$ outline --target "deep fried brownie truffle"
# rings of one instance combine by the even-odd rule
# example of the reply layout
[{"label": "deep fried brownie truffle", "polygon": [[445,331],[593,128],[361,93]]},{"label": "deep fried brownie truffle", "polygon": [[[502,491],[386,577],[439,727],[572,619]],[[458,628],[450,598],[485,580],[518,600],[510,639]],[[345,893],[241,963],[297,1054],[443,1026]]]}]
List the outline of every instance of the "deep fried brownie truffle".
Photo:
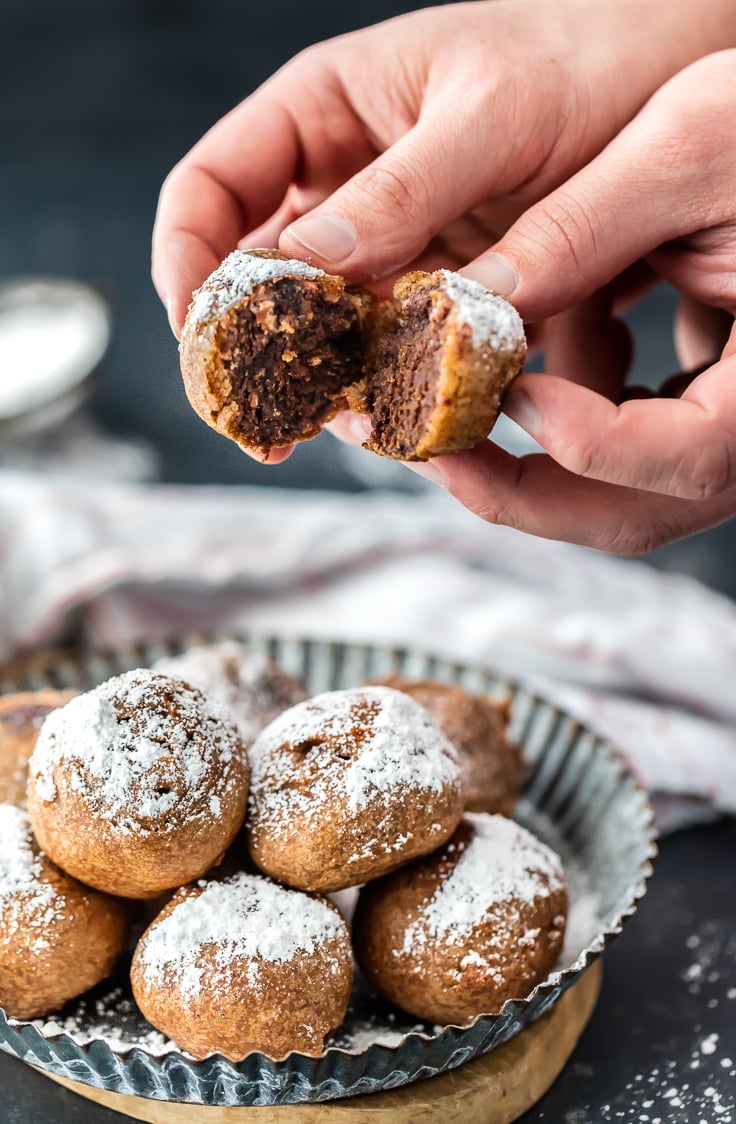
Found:
[{"label": "deep fried brownie truffle", "polygon": [[434,1022],[462,1024],[477,1015],[497,1013],[509,998],[523,999],[554,968],[561,951],[568,907],[566,880],[559,856],[526,830],[506,817],[468,813],[451,840],[435,853],[362,888],[351,928],[356,957],[369,982],[391,1001],[414,1016]]},{"label": "deep fried brownie truffle", "polygon": [[420,461],[474,447],[487,437],[498,416],[504,391],[525,364],[526,345],[522,322],[513,306],[481,285],[445,269],[432,273],[412,272],[399,279],[393,290],[401,309],[394,328],[380,339],[376,366],[367,384],[363,411],[371,414],[372,430],[365,447],[385,456],[406,461]]},{"label": "deep fried brownie truffle", "polygon": [[182,332],[180,351],[181,367],[189,402],[206,423],[244,448],[262,453],[316,436],[325,423],[346,407],[346,387],[362,378],[365,355],[364,322],[374,300],[367,292],[347,287],[343,279],[273,251],[237,250],[230,254],[193,297]]},{"label": "deep fried brownie truffle", "polygon": [[290,675],[274,661],[238,642],[224,641],[219,643],[193,646],[179,655],[160,659],[154,666],[155,670],[179,677],[219,701],[237,726],[246,745],[250,745],[264,727],[282,712],[308,696],[305,686],[299,679]]},{"label": "deep fried brownie truffle", "polygon": [[385,687],[366,687],[321,694],[288,710],[265,729],[251,748],[252,773],[250,811],[247,826],[249,852],[255,864],[274,878],[302,889],[333,891],[377,877],[441,845],[454,830],[462,814],[462,791],[456,751],[427,712],[408,696]]},{"label": "deep fried brownie truffle", "polygon": [[90,889],[64,873],[41,851],[33,837],[28,813],[9,804],[0,804],[0,1004],[9,1016],[26,1019],[48,1014],[89,989],[108,976],[125,946],[129,926],[128,905],[120,900]]},{"label": "deep fried brownie truffle", "polygon": [[278,1059],[293,1050],[319,1055],[326,1035],[341,1023],[346,1010],[352,982],[353,964],[348,929],[338,910],[325,900],[281,887],[262,877],[240,873],[221,881],[203,882],[180,890],[142,937],[134,955],[131,978],[135,998],[147,1020],[198,1059],[216,1051],[237,1062],[254,1050]]},{"label": "deep fried brownie truffle", "polygon": [[245,748],[237,732],[217,704],[181,680],[142,668],[113,678],[68,703],[45,719],[30,761],[28,803],[34,830],[42,848],[64,869],[90,886],[126,897],[150,898],[203,874],[220,860],[242,825],[247,801],[248,769]]}]

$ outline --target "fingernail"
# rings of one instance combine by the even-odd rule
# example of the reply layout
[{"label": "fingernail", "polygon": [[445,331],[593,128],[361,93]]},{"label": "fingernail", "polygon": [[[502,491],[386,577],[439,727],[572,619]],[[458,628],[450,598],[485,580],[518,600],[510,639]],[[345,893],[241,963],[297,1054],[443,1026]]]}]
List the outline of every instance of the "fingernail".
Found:
[{"label": "fingernail", "polygon": [[372,428],[372,424],[369,416],[353,413],[349,413],[347,420],[349,429],[354,440],[362,444],[370,436]]},{"label": "fingernail", "polygon": [[402,462],[408,468],[416,474],[443,488],[447,487],[447,479],[446,475],[435,462],[431,461],[425,462]]},{"label": "fingernail", "polygon": [[307,250],[324,260],[334,262],[341,262],[352,254],[357,244],[357,237],[353,228],[344,220],[325,215],[316,215],[303,219],[288,227],[286,232],[302,244]]},{"label": "fingernail", "polygon": [[487,288],[500,295],[507,297],[511,295],[518,284],[519,279],[515,269],[505,257],[497,253],[493,252],[484,256],[461,271],[463,275],[482,284]]},{"label": "fingernail", "polygon": [[536,406],[527,393],[521,390],[514,390],[504,399],[502,408],[503,412],[533,437],[537,437],[541,431],[541,416]]},{"label": "fingernail", "polygon": [[165,305],[169,324],[172,332],[177,339],[179,338],[178,326],[175,324],[173,312],[173,300],[168,297],[165,300]]}]

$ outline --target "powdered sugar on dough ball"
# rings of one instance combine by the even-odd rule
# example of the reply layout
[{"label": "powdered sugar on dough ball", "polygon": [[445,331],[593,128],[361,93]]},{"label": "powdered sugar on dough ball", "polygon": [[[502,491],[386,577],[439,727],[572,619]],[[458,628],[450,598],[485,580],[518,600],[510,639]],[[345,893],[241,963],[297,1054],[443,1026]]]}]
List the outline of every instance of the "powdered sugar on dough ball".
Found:
[{"label": "powdered sugar on dough ball", "polygon": [[447,270],[439,270],[446,294],[455,302],[454,315],[459,322],[467,325],[472,333],[474,345],[478,347],[488,343],[495,352],[515,352],[526,343],[522,319],[516,309],[504,298],[492,292],[479,283]]},{"label": "powdered sugar on dough ball", "polygon": [[323,271],[299,260],[272,258],[255,255],[246,250],[237,250],[232,252],[210,276],[201,288],[195,292],[188,316],[193,322],[202,323],[218,318],[252,292],[255,286],[263,282],[289,276],[313,278],[326,276]]},{"label": "powdered sugar on dough ball", "polygon": [[386,687],[365,687],[322,694],[290,709],[265,728],[251,749],[252,775],[249,840],[252,857],[268,874],[304,889],[335,890],[367,880],[435,848],[449,836],[460,818],[462,796],[457,752],[427,712],[409,696]]},{"label": "powdered sugar on dough ball", "polygon": [[321,1050],[325,1035],[343,1019],[352,980],[352,954],[347,927],[339,912],[324,900],[286,889],[258,876],[238,873],[222,881],[205,883],[182,890],[147,930],[136,949],[131,974],[135,997],[147,1019],[197,1057],[218,1050],[235,1061],[254,1048],[279,1056],[291,1049]]},{"label": "powdered sugar on dough ball", "polygon": [[305,699],[307,694],[303,683],[286,673],[280,666],[263,654],[235,641],[227,641],[217,644],[194,646],[177,656],[163,658],[156,662],[153,669],[181,678],[220,703],[234,722],[247,745],[252,743],[263,728],[286,709]]},{"label": "powdered sugar on dough ball", "polygon": [[464,819],[472,829],[468,843],[463,846],[459,860],[417,919],[407,928],[404,947],[408,952],[418,943],[438,939],[461,946],[487,917],[491,908],[515,899],[530,906],[553,891],[565,889],[565,876],[559,856],[522,826],[503,816],[466,813]]}]

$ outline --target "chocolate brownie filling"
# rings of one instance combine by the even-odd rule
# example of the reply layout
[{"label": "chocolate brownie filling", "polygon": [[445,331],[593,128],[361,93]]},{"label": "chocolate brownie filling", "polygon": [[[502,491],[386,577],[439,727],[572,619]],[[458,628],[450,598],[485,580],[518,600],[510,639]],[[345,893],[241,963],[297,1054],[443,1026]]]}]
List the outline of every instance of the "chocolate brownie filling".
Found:
[{"label": "chocolate brownie filling", "polygon": [[380,340],[376,370],[372,377],[369,395],[372,412],[372,432],[368,447],[388,457],[409,460],[416,459],[415,449],[426,430],[430,416],[437,405],[436,394],[447,330],[445,324],[446,312],[441,307],[432,312],[432,299],[426,287],[411,291],[403,303],[400,320],[395,329]]},{"label": "chocolate brownie filling", "polygon": [[252,445],[275,448],[315,435],[323,424],[345,405],[344,388],[362,377],[362,326],[355,300],[347,293],[331,301],[318,280],[296,280],[286,277],[256,287],[246,307],[230,312],[219,342],[223,379],[222,411],[227,418],[228,435]]}]

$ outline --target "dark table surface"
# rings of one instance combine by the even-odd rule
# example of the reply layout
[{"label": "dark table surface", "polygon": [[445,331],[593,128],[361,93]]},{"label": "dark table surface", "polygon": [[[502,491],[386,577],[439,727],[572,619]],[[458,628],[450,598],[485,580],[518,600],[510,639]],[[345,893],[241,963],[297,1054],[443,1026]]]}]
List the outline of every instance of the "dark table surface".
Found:
[{"label": "dark table surface", "polygon": [[[525,1124],[593,1124],[626,1121],[642,1124],[734,1124],[736,1120],[736,921],[734,863],[736,851],[736,819],[680,833],[664,840],[647,896],[622,936],[605,954],[603,988],[596,1011],[577,1048],[557,1082],[536,1107],[522,1118]],[[118,1113],[93,1106],[47,1080],[16,1059],[0,1054],[0,1121],[4,1124],[113,1124],[124,1119]]]},{"label": "dark table surface", "polygon": [[[37,272],[88,279],[106,294],[114,314],[114,338],[91,404],[96,418],[112,432],[142,436],[159,450],[165,481],[361,487],[327,441],[313,442],[279,470],[259,468],[200,424],[186,403],[178,374],[175,345],[148,279],[149,238],[158,188],[167,171],[208,126],[291,55],[311,42],[421,5],[387,0],[347,5],[337,0],[269,0],[268,4],[158,0],[2,0],[0,16],[0,280]],[[621,1119],[650,1124],[736,1122],[736,942],[734,916],[736,821],[681,833],[665,841],[649,895],[621,940],[606,955],[604,990],[593,1021],[560,1080],[526,1120],[582,1124]],[[0,1055],[1,1124],[105,1124],[121,1117],[84,1104],[13,1059]],[[736,594],[736,523],[658,552],[654,564],[691,573],[731,594]],[[631,317],[639,348],[635,380],[656,384],[676,366],[669,330],[674,296],[663,289]]]}]

